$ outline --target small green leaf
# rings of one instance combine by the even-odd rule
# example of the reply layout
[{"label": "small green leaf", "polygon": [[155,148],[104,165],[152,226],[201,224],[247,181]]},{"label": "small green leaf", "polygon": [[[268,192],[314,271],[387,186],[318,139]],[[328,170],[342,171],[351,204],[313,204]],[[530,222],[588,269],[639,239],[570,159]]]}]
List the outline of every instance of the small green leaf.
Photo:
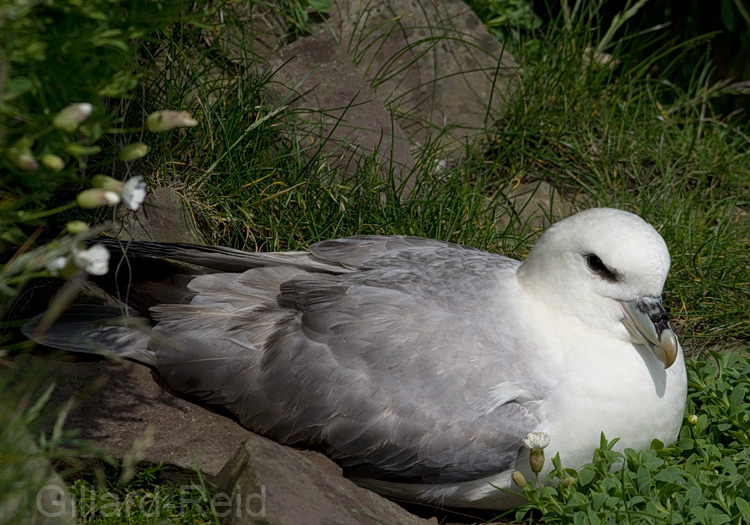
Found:
[{"label": "small green leaf", "polygon": [[700,500],[702,496],[702,492],[700,486],[695,485],[688,488],[685,494],[687,499],[686,506],[691,507],[697,505]]},{"label": "small green leaf", "polygon": [[596,511],[600,510],[602,506],[606,500],[608,496],[602,493],[597,493],[592,496],[591,501],[591,505],[592,509]]},{"label": "small green leaf", "polygon": [[652,480],[651,472],[644,466],[640,466],[637,471],[637,484],[639,493],[644,493],[650,488]]},{"label": "small green leaf", "polygon": [[319,12],[326,13],[330,11],[333,7],[331,0],[308,0],[310,7],[314,10]]},{"label": "small green leaf", "polygon": [[589,465],[585,465],[579,473],[578,480],[581,486],[587,485],[593,480],[596,475],[596,471]]},{"label": "small green leaf", "polygon": [[750,505],[744,498],[739,497],[735,499],[735,503],[739,510],[745,522],[750,521]]}]

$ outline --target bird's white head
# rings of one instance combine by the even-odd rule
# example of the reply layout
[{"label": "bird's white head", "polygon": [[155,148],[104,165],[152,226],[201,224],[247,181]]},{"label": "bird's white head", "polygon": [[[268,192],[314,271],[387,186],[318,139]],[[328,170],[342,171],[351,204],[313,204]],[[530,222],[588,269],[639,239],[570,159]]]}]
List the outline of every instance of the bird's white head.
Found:
[{"label": "bird's white head", "polygon": [[661,304],[661,294],[670,266],[670,256],[665,242],[654,228],[638,216],[624,211],[606,208],[597,208],[580,212],[551,226],[542,236],[518,270],[519,283],[532,294],[555,309],[578,319],[585,324],[619,335],[622,339],[647,346],[668,368],[676,357],[679,345],[669,325],[667,315]]}]

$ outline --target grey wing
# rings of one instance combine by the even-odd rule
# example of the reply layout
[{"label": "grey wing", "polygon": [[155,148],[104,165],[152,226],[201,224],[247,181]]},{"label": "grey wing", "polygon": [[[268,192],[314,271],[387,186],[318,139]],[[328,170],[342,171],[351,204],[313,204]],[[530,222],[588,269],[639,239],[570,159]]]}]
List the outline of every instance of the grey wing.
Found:
[{"label": "grey wing", "polygon": [[307,251],[274,253],[250,252],[224,247],[205,246],[180,243],[165,243],[145,241],[125,241],[108,238],[101,238],[94,241],[105,246],[112,252],[121,253],[127,257],[148,258],[163,258],[227,272],[241,272],[251,268],[283,265],[322,272],[338,272],[342,270],[342,266],[335,264],[327,264],[317,261]]},{"label": "grey wing", "polygon": [[131,257],[164,258],[227,272],[241,272],[251,268],[275,266],[291,266],[295,268],[327,273],[341,273],[360,268],[365,261],[378,258],[387,253],[396,253],[415,248],[434,248],[450,246],[458,249],[471,250],[475,249],[423,238],[404,236],[355,236],[346,238],[323,241],[312,245],[309,251],[287,252],[250,252],[224,247],[205,246],[180,243],[165,243],[144,241],[125,241],[108,238],[100,238],[95,242],[103,244],[111,251],[120,252]]},{"label": "grey wing", "polygon": [[[157,345],[157,367],[174,388],[228,408],[248,427],[283,442],[318,447],[360,476],[438,483],[468,480],[511,469],[524,437],[539,425],[534,415],[512,398],[494,405],[489,397],[493,386],[518,382],[526,365],[513,349],[513,340],[498,327],[504,312],[496,312],[498,281],[518,264],[514,261],[471,249],[421,239],[369,237],[322,242],[310,249],[317,262],[347,268],[339,275],[290,266],[258,268],[239,274],[217,274],[198,277],[189,286],[197,293],[191,305],[164,305],[153,309],[157,332],[165,336]],[[527,395],[536,385],[521,384]]]}]

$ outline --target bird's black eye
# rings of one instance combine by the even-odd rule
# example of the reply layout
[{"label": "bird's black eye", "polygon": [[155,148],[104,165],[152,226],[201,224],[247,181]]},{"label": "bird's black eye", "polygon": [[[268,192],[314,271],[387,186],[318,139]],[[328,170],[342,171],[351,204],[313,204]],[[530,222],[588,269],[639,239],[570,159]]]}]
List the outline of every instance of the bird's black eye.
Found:
[{"label": "bird's black eye", "polygon": [[589,254],[584,256],[588,267],[591,272],[610,282],[616,282],[618,279],[617,273],[609,269],[596,254]]}]

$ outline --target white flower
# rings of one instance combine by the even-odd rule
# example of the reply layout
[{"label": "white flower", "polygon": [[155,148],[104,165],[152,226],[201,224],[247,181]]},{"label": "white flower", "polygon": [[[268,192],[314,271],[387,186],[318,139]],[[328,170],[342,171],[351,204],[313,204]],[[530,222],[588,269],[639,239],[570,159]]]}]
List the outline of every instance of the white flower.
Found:
[{"label": "white flower", "polygon": [[67,258],[63,256],[59,256],[54,258],[47,263],[46,268],[53,276],[58,276],[60,271],[66,267],[68,262]]},{"label": "white flower", "polygon": [[543,449],[549,445],[550,439],[550,435],[546,433],[542,432],[533,432],[528,434],[522,441],[523,445],[527,448],[532,450],[537,449]]},{"label": "white flower", "polygon": [[93,188],[85,190],[78,195],[77,202],[81,207],[88,208],[93,208],[106,205],[114,206],[122,202],[132,210],[134,211],[139,208],[146,196],[146,185],[141,176],[133,177],[125,182],[119,181],[111,177],[102,175],[97,175],[92,178]]},{"label": "white flower", "polygon": [[101,244],[96,244],[85,250],[80,250],[74,246],[72,251],[74,264],[79,268],[83,269],[91,275],[104,275],[108,272],[110,255],[109,251]]},{"label": "white flower", "polygon": [[126,204],[131,210],[135,211],[140,207],[146,196],[146,185],[141,176],[136,176],[126,181],[123,186],[121,194],[122,202]]},{"label": "white flower", "polygon": [[524,447],[530,449],[529,462],[531,469],[534,473],[539,474],[544,467],[545,457],[543,449],[549,445],[550,439],[550,435],[543,432],[533,432],[528,434],[522,441]]}]

